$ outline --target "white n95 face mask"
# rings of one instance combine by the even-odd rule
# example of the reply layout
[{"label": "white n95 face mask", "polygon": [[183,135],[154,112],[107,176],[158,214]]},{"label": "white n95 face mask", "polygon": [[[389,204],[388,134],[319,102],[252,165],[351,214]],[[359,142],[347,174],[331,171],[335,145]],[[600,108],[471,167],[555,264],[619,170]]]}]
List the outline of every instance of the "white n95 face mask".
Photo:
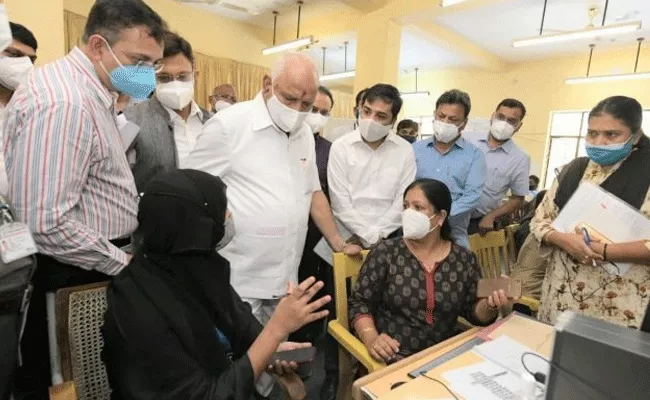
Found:
[{"label": "white n95 face mask", "polygon": [[192,101],[194,94],[194,81],[185,82],[177,81],[176,80],[168,83],[157,84],[155,94],[158,100],[165,106],[174,110],[180,110],[184,108]]},{"label": "white n95 face mask", "polygon": [[284,132],[293,133],[297,132],[302,126],[309,113],[310,112],[300,112],[289,107],[280,102],[274,94],[267,102],[267,107],[271,118],[276,125]]},{"label": "white n95 face mask", "polygon": [[515,129],[512,125],[507,122],[503,120],[494,120],[491,125],[490,132],[491,134],[496,140],[503,141],[510,139],[513,136]]},{"label": "white n95 face mask", "polygon": [[318,113],[312,113],[314,112],[308,114],[305,120],[307,124],[311,129],[314,134],[322,132],[329,119],[329,116],[324,116]]},{"label": "white n95 face mask", "polygon": [[233,105],[223,100],[219,100],[215,102],[213,106],[214,112],[218,112],[223,110]]},{"label": "white n95 face mask", "polygon": [[381,140],[389,134],[391,127],[382,125],[371,119],[360,119],[359,122],[359,130],[362,137],[367,141],[372,143]]},{"label": "white n95 face mask", "polygon": [[4,51],[7,47],[11,44],[12,40],[11,28],[10,27],[8,15],[4,4],[0,4],[0,52]]},{"label": "white n95 face mask", "polygon": [[444,143],[449,143],[456,139],[459,135],[459,131],[457,126],[453,124],[443,122],[438,120],[434,120],[433,125],[434,136],[437,141]]},{"label": "white n95 face mask", "polygon": [[34,67],[29,57],[14,57],[0,56],[0,84],[6,88],[14,91],[18,86],[26,81],[29,75],[34,68]]},{"label": "white n95 face mask", "polygon": [[437,228],[430,228],[430,221],[433,217],[429,217],[424,213],[408,208],[402,212],[402,222],[403,236],[408,239],[413,239],[418,240],[423,238],[430,232]]}]

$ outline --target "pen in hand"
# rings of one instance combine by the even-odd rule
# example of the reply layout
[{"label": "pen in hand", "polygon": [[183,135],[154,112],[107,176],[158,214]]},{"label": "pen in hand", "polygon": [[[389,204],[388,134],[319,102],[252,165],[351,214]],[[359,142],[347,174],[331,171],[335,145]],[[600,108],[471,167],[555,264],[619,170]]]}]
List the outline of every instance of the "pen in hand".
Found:
[{"label": "pen in hand", "polygon": [[[591,245],[591,239],[588,232],[586,228],[581,228],[582,234],[583,232],[583,237],[586,245],[590,247]],[[592,266],[595,267],[597,266],[596,260],[592,259]]]}]

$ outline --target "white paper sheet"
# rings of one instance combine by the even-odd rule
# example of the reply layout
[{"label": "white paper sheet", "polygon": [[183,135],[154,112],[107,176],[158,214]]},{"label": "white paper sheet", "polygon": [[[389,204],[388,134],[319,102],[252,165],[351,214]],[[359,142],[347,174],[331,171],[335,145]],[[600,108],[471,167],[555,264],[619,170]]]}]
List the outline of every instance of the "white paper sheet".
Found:
[{"label": "white paper sheet", "polygon": [[[518,399],[521,383],[519,376],[496,364],[490,361],[486,361],[466,367],[447,372],[442,374],[442,378],[449,382],[450,390],[468,400],[514,400]],[[537,393],[540,400],[543,396],[543,392],[540,388]]]},{"label": "white paper sheet", "polygon": [[[528,352],[538,354],[536,351],[518,342],[506,335],[503,335],[496,339],[474,347],[472,351],[484,358],[493,362],[505,368],[518,375],[523,375],[527,372],[522,363],[521,358],[524,353]],[[526,365],[531,372],[541,372],[548,376],[550,369],[549,363],[537,357],[531,355],[525,357]]]},{"label": "white paper sheet", "polygon": [[[553,223],[552,227],[561,232],[572,232],[578,223],[586,223],[614,243],[626,242],[650,239],[650,220],[637,210],[597,185],[587,182],[582,182],[567,203]],[[630,268],[630,264],[618,263],[620,275],[624,275]]]},{"label": "white paper sheet", "polygon": [[130,149],[133,144],[136,137],[139,132],[140,128],[139,126],[127,120],[124,114],[116,115],[116,123],[119,130],[124,150],[126,152]]}]

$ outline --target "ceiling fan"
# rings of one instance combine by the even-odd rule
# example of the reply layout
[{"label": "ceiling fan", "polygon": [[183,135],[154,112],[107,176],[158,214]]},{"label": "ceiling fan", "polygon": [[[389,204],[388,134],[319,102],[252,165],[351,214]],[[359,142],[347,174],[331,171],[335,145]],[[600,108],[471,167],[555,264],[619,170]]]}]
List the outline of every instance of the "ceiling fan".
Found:
[{"label": "ceiling fan", "polygon": [[261,12],[256,8],[252,7],[248,8],[241,5],[236,1],[220,0],[175,0],[181,3],[203,4],[210,5],[218,5],[228,10],[253,15],[257,15]]}]

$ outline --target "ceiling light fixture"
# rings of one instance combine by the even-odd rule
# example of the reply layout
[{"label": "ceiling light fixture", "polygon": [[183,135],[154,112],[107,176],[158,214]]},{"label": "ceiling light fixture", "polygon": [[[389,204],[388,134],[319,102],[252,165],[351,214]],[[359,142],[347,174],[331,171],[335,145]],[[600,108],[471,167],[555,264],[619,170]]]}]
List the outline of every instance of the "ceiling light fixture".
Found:
[{"label": "ceiling light fixture", "polygon": [[620,74],[589,76],[593,52],[595,45],[590,45],[590,53],[587,68],[587,72],[585,77],[580,77],[570,78],[564,81],[567,84],[573,84],[592,83],[610,81],[619,80],[623,80],[646,79],[650,78],[650,72],[637,72],[640,55],[641,47],[644,38],[637,38],[638,43],[635,61],[634,72],[630,73]]},{"label": "ceiling light fixture", "polygon": [[428,91],[418,91],[418,74],[419,68],[415,67],[415,91],[413,92],[402,92],[400,97],[404,98],[423,97],[430,96],[430,92]]},{"label": "ceiling light fixture", "polygon": [[322,47],[323,53],[323,74],[320,78],[321,82],[354,77],[356,74],[355,70],[347,71],[347,56],[348,44],[347,40],[344,44],[345,51],[344,56],[344,71],[342,72],[330,74],[325,74],[326,54],[326,47]]},{"label": "ceiling light fixture", "polygon": [[277,53],[310,45],[313,43],[313,36],[300,37],[301,12],[303,1],[298,1],[298,11],[297,32],[295,40],[276,45],[277,22],[277,18],[279,13],[276,11],[273,12],[274,16],[273,39],[273,46],[262,50],[262,55],[267,55]]},{"label": "ceiling light fixture", "polygon": [[605,26],[608,5],[609,1],[607,0],[603,12],[603,19],[600,27],[594,26],[593,20],[599,11],[595,8],[590,8],[589,11],[591,22],[585,29],[555,34],[543,35],[545,18],[548,0],[545,0],[544,3],[541,24],[538,36],[527,38],[513,40],[512,47],[521,47],[553,43],[570,41],[588,38],[593,38],[603,36],[610,36],[633,32],[640,29],[642,25],[641,21],[637,21],[619,24],[613,24]]},{"label": "ceiling light fixture", "polygon": [[468,0],[441,0],[440,5],[442,7],[447,7],[461,3],[466,1]]}]

